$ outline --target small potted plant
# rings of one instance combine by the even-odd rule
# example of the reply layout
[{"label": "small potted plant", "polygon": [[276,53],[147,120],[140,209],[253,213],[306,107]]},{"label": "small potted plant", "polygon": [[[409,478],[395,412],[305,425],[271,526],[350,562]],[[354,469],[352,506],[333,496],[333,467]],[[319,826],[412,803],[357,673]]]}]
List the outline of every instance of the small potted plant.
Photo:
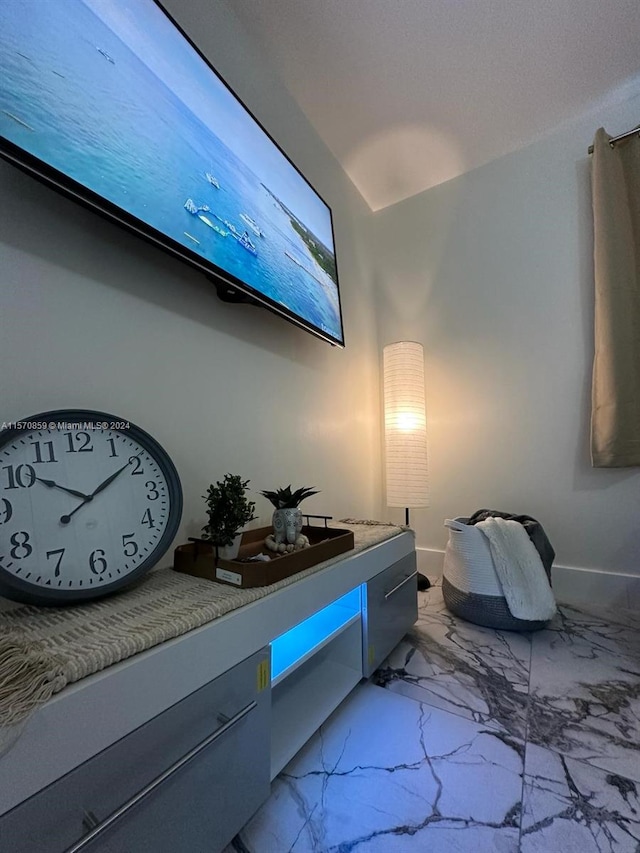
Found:
[{"label": "small potted plant", "polygon": [[203,539],[211,541],[215,548],[216,558],[233,559],[238,555],[243,526],[256,518],[254,514],[255,502],[248,500],[246,494],[249,480],[242,480],[240,476],[227,473],[222,481],[217,481],[215,485],[210,485],[204,498],[206,502],[208,521],[203,527]]},{"label": "small potted plant", "polygon": [[300,535],[302,528],[302,513],[298,506],[303,500],[320,492],[311,487],[301,487],[292,492],[291,485],[284,488],[280,488],[273,491],[261,491],[260,494],[267,498],[275,508],[272,519],[275,540],[277,544],[284,542],[294,544]]}]

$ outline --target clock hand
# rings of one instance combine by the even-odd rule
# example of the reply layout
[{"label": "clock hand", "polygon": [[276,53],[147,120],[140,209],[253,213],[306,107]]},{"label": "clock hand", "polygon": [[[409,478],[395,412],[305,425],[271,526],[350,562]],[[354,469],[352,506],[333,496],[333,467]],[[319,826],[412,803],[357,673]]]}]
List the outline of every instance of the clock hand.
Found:
[{"label": "clock hand", "polygon": [[66,492],[70,494],[81,498],[84,500],[88,500],[89,496],[82,492],[62,486],[52,480],[49,480],[38,477],[35,478],[49,488],[56,488]]},{"label": "clock hand", "polygon": [[68,524],[74,514],[88,502],[90,502],[93,498],[93,496],[86,496],[85,500],[84,500],[75,508],[68,514],[62,515],[60,519],[60,523],[64,524]]},{"label": "clock hand", "polygon": [[[123,466],[108,477],[93,491],[91,495],[85,496],[84,499],[71,513],[61,516],[60,521],[63,524],[68,524],[72,516],[86,503],[92,500],[98,494],[102,491],[122,473],[130,464],[130,459]],[[139,452],[136,456],[140,456]]]},{"label": "clock hand", "polygon": [[111,475],[106,479],[92,492],[91,497],[92,498],[102,491],[125,470],[129,465],[129,461],[127,463]]}]

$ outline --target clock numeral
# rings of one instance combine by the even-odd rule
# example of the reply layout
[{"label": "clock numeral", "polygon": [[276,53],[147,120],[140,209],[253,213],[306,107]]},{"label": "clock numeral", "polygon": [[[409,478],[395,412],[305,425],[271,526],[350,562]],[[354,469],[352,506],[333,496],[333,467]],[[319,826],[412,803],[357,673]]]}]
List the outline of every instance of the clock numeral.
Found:
[{"label": "clock numeral", "polygon": [[13,508],[11,503],[8,499],[4,498],[0,500],[0,524],[4,524],[8,523],[11,518],[13,514]]},{"label": "clock numeral", "polygon": [[107,440],[111,447],[111,450],[110,457],[117,457],[118,455],[115,445],[115,440],[112,438],[108,438]]},{"label": "clock numeral", "polygon": [[137,543],[133,541],[135,534],[133,533],[131,534],[124,534],[122,537],[122,541],[123,549],[125,556],[129,557],[133,557],[138,553],[139,549]]},{"label": "clock numeral", "polygon": [[48,561],[52,556],[59,555],[57,561],[55,568],[54,574],[55,578],[60,576],[60,567],[63,556],[65,552],[65,548],[60,548],[62,549],[57,549],[46,552],[46,557]]},{"label": "clock numeral", "polygon": [[[39,441],[30,442],[35,449],[35,457],[34,463],[52,462],[56,462],[57,460],[55,456],[53,442],[51,441],[47,441],[42,443]],[[43,445],[46,450],[44,455],[49,458],[43,458],[42,449]]]},{"label": "clock numeral", "polygon": [[147,508],[141,520],[141,524],[148,525],[149,529],[155,528],[155,524],[153,519],[149,508]]},{"label": "clock numeral", "polygon": [[[91,437],[89,433],[82,431],[75,433],[64,433],[64,435],[68,440],[68,448],[66,452],[74,453],[77,452],[93,452],[93,447],[91,444]],[[76,444],[80,445],[77,447],[74,445]]]},{"label": "clock numeral", "polygon": [[141,462],[139,456],[131,456],[128,462],[134,466],[131,471],[131,475],[143,475],[144,473]]},{"label": "clock numeral", "polygon": [[20,531],[15,533],[10,537],[10,541],[13,546],[10,552],[11,557],[17,560],[29,557],[33,551],[32,546],[28,544],[30,537],[26,531]]},{"label": "clock numeral", "polygon": [[89,558],[89,565],[90,569],[94,574],[99,575],[103,574],[107,568],[107,562],[105,558],[105,551],[101,549],[96,549],[91,554]]},{"label": "clock numeral", "polygon": [[34,468],[28,464],[20,464],[14,469],[14,465],[3,466],[2,470],[7,472],[8,481],[9,485],[4,488],[8,489],[28,488],[34,485],[36,478],[36,473]]},{"label": "clock numeral", "polygon": [[147,499],[151,501],[159,499],[159,493],[156,481],[148,481],[144,484],[149,491],[147,495]]}]

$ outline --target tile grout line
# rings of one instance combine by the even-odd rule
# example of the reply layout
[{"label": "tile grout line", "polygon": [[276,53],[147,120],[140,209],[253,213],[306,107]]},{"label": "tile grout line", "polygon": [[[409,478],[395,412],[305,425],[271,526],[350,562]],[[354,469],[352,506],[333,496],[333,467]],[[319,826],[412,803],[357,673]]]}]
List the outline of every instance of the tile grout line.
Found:
[{"label": "tile grout line", "polygon": [[531,701],[531,679],[533,660],[533,647],[535,639],[534,634],[530,633],[529,660],[527,684],[527,693],[525,713],[525,720],[524,743],[521,794],[520,820],[518,842],[518,853],[520,853],[522,846],[522,834],[524,817],[525,797],[526,763],[529,740]]}]

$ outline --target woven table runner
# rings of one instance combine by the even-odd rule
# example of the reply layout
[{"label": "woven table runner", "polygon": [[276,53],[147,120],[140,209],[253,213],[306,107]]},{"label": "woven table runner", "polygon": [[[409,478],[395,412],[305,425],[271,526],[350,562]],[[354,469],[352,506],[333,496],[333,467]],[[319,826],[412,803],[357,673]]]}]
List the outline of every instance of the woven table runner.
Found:
[{"label": "woven table runner", "polygon": [[400,533],[407,528],[374,522],[347,519],[338,523],[354,531],[354,549],[266,587],[240,589],[176,572],[169,568],[154,570],[124,592],[105,599],[64,608],[21,606],[0,614],[0,751],[13,740],[8,730],[25,720],[34,710],[67,685],[172,638],[182,635],[233,610],[264,597],[350,556]]}]

